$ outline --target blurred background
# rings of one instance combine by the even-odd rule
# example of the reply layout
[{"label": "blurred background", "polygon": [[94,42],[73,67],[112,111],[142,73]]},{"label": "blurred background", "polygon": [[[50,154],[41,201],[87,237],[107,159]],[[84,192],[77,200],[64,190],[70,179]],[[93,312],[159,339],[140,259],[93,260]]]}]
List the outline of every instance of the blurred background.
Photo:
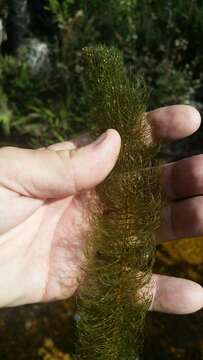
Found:
[{"label": "blurred background", "polygon": [[[84,95],[84,70],[81,54],[83,47],[100,43],[117,47],[123,52],[127,71],[132,75],[141,72],[144,76],[151,95],[148,110],[167,105],[179,103],[193,105],[202,113],[203,106],[203,0],[45,0],[0,0],[0,146],[9,145],[25,146],[34,148],[65,140],[88,129],[83,116],[86,110]],[[70,360],[74,350],[74,326],[77,316],[74,299],[45,305],[24,306],[16,309],[0,309],[0,359],[10,360],[19,359]],[[147,316],[145,348],[140,359],[147,360],[203,359],[203,311],[185,316],[166,315],[154,313]],[[162,245],[157,248],[155,271],[161,273],[184,277],[203,283],[203,239],[185,239],[172,244]],[[201,127],[196,133],[186,139],[163,146],[162,155],[169,161],[203,153],[203,132]]]}]

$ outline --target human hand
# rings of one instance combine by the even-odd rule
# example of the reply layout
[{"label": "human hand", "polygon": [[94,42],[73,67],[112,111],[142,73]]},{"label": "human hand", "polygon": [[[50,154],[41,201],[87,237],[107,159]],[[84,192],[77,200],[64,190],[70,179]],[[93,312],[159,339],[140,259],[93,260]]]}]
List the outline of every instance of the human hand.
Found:
[{"label": "human hand", "polygon": [[[0,149],[0,286],[1,290],[0,299],[0,306],[14,306],[27,303],[42,302],[68,298],[77,290],[78,282],[82,275],[80,268],[83,261],[83,253],[88,227],[88,214],[90,202],[94,192],[94,187],[105,179],[114,166],[119,155],[121,139],[118,133],[114,130],[109,130],[98,141],[88,144],[90,140],[83,137],[82,139],[53,145],[45,149],[33,150],[6,147]],[[162,166],[161,182],[166,193],[172,201],[169,208],[163,210],[160,232],[163,239],[170,240],[183,237],[201,235],[203,231],[202,200],[200,195],[203,190],[201,183],[201,155]],[[203,290],[201,286],[188,280],[158,275],[154,274],[150,284],[154,295],[152,305],[152,310],[176,313],[189,313],[200,309],[203,305]],[[190,135],[199,127],[200,121],[199,113],[194,109],[188,106],[172,106],[167,108],[157,109],[147,114],[152,130],[152,139],[156,141],[163,140],[170,141]],[[185,200],[175,201],[183,196]],[[192,179],[188,185],[188,178]]]}]

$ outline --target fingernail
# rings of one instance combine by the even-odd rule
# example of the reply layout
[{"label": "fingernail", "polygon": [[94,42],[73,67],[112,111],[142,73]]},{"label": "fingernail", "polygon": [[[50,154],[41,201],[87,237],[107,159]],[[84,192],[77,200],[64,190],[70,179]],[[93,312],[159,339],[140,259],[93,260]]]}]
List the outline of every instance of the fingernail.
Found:
[{"label": "fingernail", "polygon": [[96,141],[94,141],[94,146],[98,146],[99,145],[104,141],[107,136],[107,131],[105,131],[102,135],[98,137]]}]

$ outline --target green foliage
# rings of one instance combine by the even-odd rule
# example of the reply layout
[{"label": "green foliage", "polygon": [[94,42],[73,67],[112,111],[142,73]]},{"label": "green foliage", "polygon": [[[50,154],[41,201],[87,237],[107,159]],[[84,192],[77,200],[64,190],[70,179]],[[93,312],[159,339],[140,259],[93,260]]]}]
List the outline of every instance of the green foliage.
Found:
[{"label": "green foliage", "polygon": [[[201,41],[203,34],[203,2],[196,0],[192,1],[177,0],[164,1],[148,0],[138,1],[136,14],[137,34],[137,38],[133,48],[130,44],[131,53],[129,57],[135,61],[132,66],[142,70],[149,85],[152,89],[152,105],[153,107],[181,102],[186,103],[194,102],[195,97],[199,92],[199,85],[203,75],[201,66],[203,54],[203,46]],[[175,81],[175,74],[178,75]],[[174,86],[171,86],[172,82]]]},{"label": "green foliage", "polygon": [[10,135],[10,124],[12,116],[12,114],[10,110],[8,109],[7,102],[7,98],[5,94],[3,92],[1,88],[0,89],[0,124],[2,127],[6,135]]},{"label": "green foliage", "polygon": [[62,141],[67,138],[67,134],[73,133],[73,127],[75,132],[82,128],[81,119],[77,119],[77,116],[73,116],[65,102],[64,98],[59,96],[56,101],[53,100],[55,96],[54,92],[56,88],[52,88],[50,79],[51,75],[35,77],[30,76],[28,66],[22,61],[12,56],[0,57],[0,82],[2,87],[0,93],[0,124],[5,135],[13,135],[19,137],[24,145],[28,140],[30,145],[37,146],[41,143],[47,145],[56,141]]},{"label": "green foliage", "polygon": [[189,66],[186,66],[183,70],[179,70],[174,67],[172,62],[171,62],[166,59],[163,60],[158,69],[158,74],[156,82],[156,86],[153,90],[153,95],[157,100],[157,106],[164,106],[168,104],[178,104],[176,103],[183,104],[189,104],[196,90],[200,85],[200,79],[192,79],[192,73]]},{"label": "green foliage", "polygon": [[48,0],[48,4],[45,8],[53,13],[55,20],[57,24],[60,28],[64,28],[70,16],[70,14],[69,9],[72,4],[74,4],[75,0],[65,0],[61,2],[60,2],[57,0]]},{"label": "green foliage", "polygon": [[80,294],[78,299],[80,319],[78,324],[79,340],[77,358],[83,360],[135,360],[141,349],[143,337],[144,318],[151,301],[150,291],[142,288],[149,283],[153,261],[155,233],[159,226],[159,221],[161,202],[159,179],[159,163],[156,157],[158,146],[148,144],[148,125],[144,116],[147,98],[145,86],[139,77],[129,80],[125,72],[122,56],[117,50],[100,46],[96,48],[85,48],[84,53],[88,75],[86,94],[90,109],[88,117],[96,134],[108,128],[115,128],[121,134],[122,144],[120,156],[115,168],[106,180],[97,188],[98,202],[90,219],[92,230],[88,240],[88,248],[86,254],[86,264],[83,269],[86,274],[85,280],[80,285]]},{"label": "green foliage", "polygon": [[[203,5],[201,0],[172,0],[168,1],[144,0],[97,0],[93,1],[77,0],[44,0],[40,5],[40,9],[45,8],[44,14],[38,14],[37,20],[42,19],[39,25],[35,22],[32,28],[33,33],[49,43],[51,62],[51,73],[44,78],[36,79],[26,72],[24,63],[15,57],[11,61],[11,55],[9,61],[18,62],[16,69],[13,63],[8,72],[6,50],[1,57],[1,71],[4,78],[2,87],[11,116],[9,124],[11,135],[18,136],[20,141],[28,141],[29,145],[39,145],[56,141],[60,138],[66,138],[78,131],[88,130],[88,125],[83,115],[86,109],[83,89],[84,75],[84,69],[81,48],[100,43],[118,47],[123,53],[127,69],[131,73],[142,72],[151,92],[150,108],[177,103],[199,104],[202,100],[200,85],[203,77],[202,71],[203,49]],[[6,136],[5,127],[1,127],[1,137]],[[36,115],[32,107],[37,108],[39,103],[40,110]],[[53,116],[48,116],[46,121],[46,112],[52,112]],[[6,0],[2,3],[6,9]],[[61,107],[63,115],[59,115]]]}]

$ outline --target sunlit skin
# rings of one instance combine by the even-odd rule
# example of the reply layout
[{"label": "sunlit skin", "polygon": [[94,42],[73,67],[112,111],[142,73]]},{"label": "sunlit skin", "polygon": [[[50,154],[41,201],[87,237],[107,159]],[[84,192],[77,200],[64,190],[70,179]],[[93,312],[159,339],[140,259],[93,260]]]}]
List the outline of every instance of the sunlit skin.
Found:
[{"label": "sunlit skin", "polygon": [[[104,180],[113,168],[119,155],[121,140],[119,135],[114,129],[110,129],[94,143],[86,136],[70,141],[35,150],[6,147],[0,149],[0,303],[0,307],[13,306],[37,302],[43,302],[68,298],[78,290],[78,281],[83,275],[80,267],[83,262],[83,253],[86,243],[88,228],[88,213],[95,186]],[[168,207],[162,211],[161,216],[160,238],[164,241],[173,241],[179,238],[203,235],[203,154],[171,163],[162,165],[161,180],[162,187],[170,201]],[[151,310],[181,314],[195,312],[203,307],[203,287],[189,280],[154,274],[151,281],[153,299]],[[151,141],[158,142],[168,142],[188,136],[197,130],[201,121],[199,111],[189,106],[178,105],[157,109],[146,114],[151,130]]]}]

